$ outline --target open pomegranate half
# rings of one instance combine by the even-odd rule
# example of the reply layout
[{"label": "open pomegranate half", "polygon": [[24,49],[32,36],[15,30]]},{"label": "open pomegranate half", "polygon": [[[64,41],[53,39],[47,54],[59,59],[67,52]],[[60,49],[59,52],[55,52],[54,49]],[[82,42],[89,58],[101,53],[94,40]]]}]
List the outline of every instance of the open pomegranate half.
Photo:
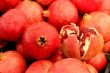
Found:
[{"label": "open pomegranate half", "polygon": [[73,23],[70,25],[63,26],[60,32],[62,43],[61,49],[66,57],[71,57],[83,60],[85,60],[89,59],[93,57],[102,51],[103,46],[104,42],[102,35],[99,34],[96,29],[92,28],[83,28],[83,30],[80,34],[79,29],[79,27],[77,26]]}]

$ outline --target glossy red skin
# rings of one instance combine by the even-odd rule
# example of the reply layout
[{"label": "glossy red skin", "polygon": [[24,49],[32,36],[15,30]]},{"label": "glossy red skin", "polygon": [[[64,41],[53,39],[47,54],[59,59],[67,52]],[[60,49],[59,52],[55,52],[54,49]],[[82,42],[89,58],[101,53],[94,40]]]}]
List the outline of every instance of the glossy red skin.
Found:
[{"label": "glossy red skin", "polygon": [[[83,28],[85,27],[87,27],[87,28],[95,28],[103,36],[105,42],[107,42],[108,40],[110,40],[110,16],[103,12],[93,12],[89,14],[90,19],[87,18],[85,17],[85,18],[84,17],[80,25],[80,30],[82,31]],[[88,17],[88,16],[87,17]]]},{"label": "glossy red skin", "polygon": [[103,52],[106,53],[110,53],[110,41],[108,41],[104,43]]},{"label": "glossy red skin", "polygon": [[100,10],[110,15],[110,0],[104,0],[99,10]]},{"label": "glossy red skin", "polygon": [[23,12],[16,9],[12,9],[8,11],[4,14],[2,16],[0,20],[0,38],[5,39],[3,40],[13,41],[17,41],[21,38],[22,34],[24,31],[24,30],[28,25],[27,17],[26,16]]},{"label": "glossy red skin", "polygon": [[93,66],[89,64],[85,64],[88,69],[90,72],[91,73],[98,73],[98,72]]},{"label": "glossy red skin", "polygon": [[62,26],[72,23],[76,23],[78,19],[78,12],[76,6],[75,8],[75,4],[74,6],[69,0],[57,0],[55,1],[50,5],[48,9],[49,13],[48,18],[48,22],[53,25],[58,29],[56,30],[60,30]]},{"label": "glossy red skin", "polygon": [[47,60],[38,60],[40,61],[33,62],[27,69],[25,73],[48,73],[49,68],[53,65],[53,63]]},{"label": "glossy red skin", "polygon": [[101,7],[102,3],[104,0],[72,0],[72,1],[76,6],[80,12],[80,13],[84,14],[82,13],[87,13],[92,12],[97,10]]},{"label": "glossy red skin", "polygon": [[17,4],[21,2],[23,0],[0,0],[0,12],[5,12],[10,9],[14,8]]},{"label": "glossy red skin", "polygon": [[87,68],[83,63],[83,62],[80,61],[80,60],[72,58],[65,58],[67,59],[63,59],[53,64],[55,65],[51,66],[51,68],[50,68],[48,73],[90,73]]},{"label": "glossy red skin", "polygon": [[24,73],[26,69],[26,63],[24,59],[18,52],[14,51],[6,51],[8,52],[0,53],[1,58],[0,56],[0,72],[3,73]]},{"label": "glossy red skin", "polygon": [[[22,45],[25,51],[26,52],[31,56],[36,59],[44,59],[49,57],[49,55],[50,57],[52,53],[59,47],[60,43],[59,33],[58,32],[55,28],[56,27],[54,27],[46,22],[42,22],[44,21],[40,22],[39,22],[29,26],[25,31],[23,35],[22,41]],[[45,46],[39,45],[38,44],[38,39],[41,37],[45,37],[45,38],[47,42]]]},{"label": "glossy red skin", "polygon": [[42,20],[43,20],[43,18],[42,13],[43,9],[37,2],[28,0],[26,0],[22,2],[16,6],[16,8],[24,12],[28,18],[28,22],[31,24],[38,22]]},{"label": "glossy red skin", "polygon": [[37,2],[44,6],[48,6],[49,5],[56,0],[36,0]]},{"label": "glossy red skin", "polygon": [[54,63],[65,58],[65,57],[61,50],[59,48],[56,53],[50,58],[50,62],[51,61]]},{"label": "glossy red skin", "polygon": [[104,53],[102,52],[100,53],[94,57],[86,61],[86,63],[91,65],[96,68],[97,71],[101,72],[105,67],[107,63],[107,59]]}]

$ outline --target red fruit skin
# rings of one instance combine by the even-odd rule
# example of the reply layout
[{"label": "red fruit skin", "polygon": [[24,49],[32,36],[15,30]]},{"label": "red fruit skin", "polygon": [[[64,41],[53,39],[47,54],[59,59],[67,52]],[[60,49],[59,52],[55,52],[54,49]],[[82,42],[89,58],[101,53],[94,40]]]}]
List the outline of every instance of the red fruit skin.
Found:
[{"label": "red fruit skin", "polygon": [[103,2],[99,10],[104,12],[110,15],[110,0],[103,0]]},{"label": "red fruit skin", "polygon": [[48,73],[49,68],[53,65],[53,63],[47,60],[38,60],[40,61],[33,62],[27,69],[25,73]]},{"label": "red fruit skin", "polygon": [[26,53],[23,48],[21,43],[20,42],[16,44],[16,49],[25,59],[29,61],[33,60],[33,58]]},{"label": "red fruit skin", "polygon": [[70,35],[72,36],[68,36],[68,38],[66,38],[63,42],[61,49],[65,56],[68,57],[72,58],[81,59],[80,51],[79,46],[80,48],[79,43],[79,41],[76,35]]},{"label": "red fruit skin", "polygon": [[48,6],[49,5],[56,0],[36,0],[37,2],[44,6]]},{"label": "red fruit skin", "polygon": [[85,15],[80,25],[80,31],[81,29],[81,32],[84,27],[89,28],[95,28],[103,37],[105,42],[108,42],[106,41],[110,40],[110,16],[103,12],[93,12],[89,14],[87,14]]},{"label": "red fruit skin", "polygon": [[108,41],[104,43],[103,52],[106,53],[110,53],[110,41]]},{"label": "red fruit skin", "polygon": [[21,2],[23,0],[0,0],[0,12],[5,12],[10,9],[14,8],[17,4]]},{"label": "red fruit skin", "polygon": [[98,72],[93,66],[89,64],[85,64],[88,69],[90,72],[91,73],[98,73]]},{"label": "red fruit skin", "polygon": [[[48,22],[53,25],[58,29],[56,30],[60,30],[62,26],[72,23],[76,23],[78,19],[78,13],[77,8],[70,2],[72,1],[66,0],[57,0],[55,1],[49,6],[48,11],[49,11],[48,14],[49,12],[48,18]],[[44,14],[46,14],[45,12]]]},{"label": "red fruit skin", "polygon": [[56,53],[50,58],[50,62],[51,61],[54,63],[65,58],[65,57],[60,49],[58,49]]},{"label": "red fruit skin", "polygon": [[0,73],[24,73],[26,69],[26,63],[24,59],[18,52],[14,51],[7,51],[3,53],[0,53]]},{"label": "red fruit skin", "polygon": [[51,68],[50,68],[48,73],[90,73],[87,68],[80,60],[72,58],[65,58],[67,59],[63,59],[53,64],[55,65],[51,66]]},{"label": "red fruit skin", "polygon": [[5,39],[3,40],[13,41],[17,41],[21,38],[22,34],[24,31],[24,30],[28,25],[28,23],[27,18],[23,12],[16,9],[12,9],[8,11],[4,14],[3,14],[1,19],[0,20],[0,38]]},{"label": "red fruit skin", "polygon": [[104,0],[72,0],[72,1],[76,6],[82,15],[84,13],[89,13],[97,10],[101,7],[102,3]]},{"label": "red fruit skin", "polygon": [[[58,32],[55,28],[55,27],[52,26],[46,22],[42,22],[44,21],[40,22],[39,22],[35,24],[29,26],[25,31],[23,35],[22,42],[23,49],[26,51],[24,52],[26,52],[31,56],[36,59],[44,59],[49,57],[49,55],[50,57],[52,53],[59,47],[60,43],[59,33]],[[42,39],[43,37],[43,41],[42,43]]]},{"label": "red fruit skin", "polygon": [[31,24],[38,22],[42,20],[43,20],[43,18],[42,13],[43,9],[37,2],[28,0],[26,0],[22,2],[16,6],[16,8],[24,12],[28,18],[28,22]]},{"label": "red fruit skin", "polygon": [[107,63],[107,59],[104,53],[102,52],[100,53],[94,57],[86,61],[86,63],[91,65],[96,68],[97,71],[100,72],[104,69]]}]

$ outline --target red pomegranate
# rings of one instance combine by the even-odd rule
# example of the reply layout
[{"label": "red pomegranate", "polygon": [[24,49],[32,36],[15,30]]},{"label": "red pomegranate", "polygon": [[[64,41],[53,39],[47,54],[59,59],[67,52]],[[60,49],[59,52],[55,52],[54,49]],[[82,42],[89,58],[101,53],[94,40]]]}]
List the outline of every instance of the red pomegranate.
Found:
[{"label": "red pomegranate", "polygon": [[55,64],[50,67],[52,68],[50,68],[48,73],[90,73],[86,66],[83,64],[84,63],[80,61],[80,60],[72,58],[65,58],[67,59],[63,59],[55,63],[53,63]]},{"label": "red pomegranate", "polygon": [[46,22],[41,21],[43,22],[39,22],[29,26],[25,31],[23,35],[22,42],[23,49],[26,51],[24,52],[26,52],[31,56],[36,59],[44,59],[49,57],[49,55],[50,57],[52,53],[58,48],[60,44],[60,40],[58,31],[56,30],[57,29],[48,23]]},{"label": "red pomegranate", "polygon": [[82,32],[82,29],[86,27],[87,28],[95,28],[103,37],[105,42],[108,42],[106,41],[110,40],[110,16],[103,12],[93,12],[89,14],[85,14],[82,21],[80,25],[80,29]]},{"label": "red pomegranate", "polygon": [[43,18],[42,13],[43,9],[37,2],[29,0],[24,0],[24,1],[17,5],[16,8],[22,11],[26,14],[28,18],[28,22],[31,24],[38,22],[42,20],[43,20]]},{"label": "red pomegranate", "polygon": [[99,10],[104,12],[110,15],[110,0],[103,0],[103,2]]},{"label": "red pomegranate", "polygon": [[74,6],[71,1],[67,0],[58,0],[54,1],[49,7],[48,10],[47,10],[43,12],[43,16],[44,16],[48,18],[48,22],[53,25],[58,29],[56,30],[60,30],[63,25],[66,25],[70,23],[76,23],[78,19],[78,12],[76,6],[75,8],[75,4]]},{"label": "red pomegranate", "polygon": [[104,0],[72,0],[72,1],[76,6],[80,12],[81,14],[86,13],[92,12],[97,10],[101,7],[102,3]]},{"label": "red pomegranate", "polygon": [[17,9],[12,9],[3,14],[0,20],[0,38],[5,40],[14,42],[19,40],[21,38],[25,28],[28,26],[28,20],[25,14],[21,11]]},{"label": "red pomegranate", "polygon": [[24,59],[18,52],[14,51],[7,51],[3,53],[1,51],[0,56],[0,72],[3,73],[24,73],[26,69],[26,63]]},{"label": "red pomegranate", "polygon": [[33,62],[27,69],[25,73],[48,73],[49,68],[53,65],[53,63],[47,60],[38,60],[40,61]]},{"label": "red pomegranate", "polygon": [[6,12],[8,10],[13,8],[23,0],[0,0],[0,12]]}]

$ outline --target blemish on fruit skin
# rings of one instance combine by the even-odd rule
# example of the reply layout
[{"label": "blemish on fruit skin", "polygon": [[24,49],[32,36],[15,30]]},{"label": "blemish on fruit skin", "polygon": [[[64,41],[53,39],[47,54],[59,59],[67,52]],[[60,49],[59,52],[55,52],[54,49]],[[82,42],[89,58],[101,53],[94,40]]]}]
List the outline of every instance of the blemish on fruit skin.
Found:
[{"label": "blemish on fruit skin", "polygon": [[37,41],[38,46],[42,47],[46,46],[47,42],[46,38],[43,36],[42,36],[38,38]]}]

